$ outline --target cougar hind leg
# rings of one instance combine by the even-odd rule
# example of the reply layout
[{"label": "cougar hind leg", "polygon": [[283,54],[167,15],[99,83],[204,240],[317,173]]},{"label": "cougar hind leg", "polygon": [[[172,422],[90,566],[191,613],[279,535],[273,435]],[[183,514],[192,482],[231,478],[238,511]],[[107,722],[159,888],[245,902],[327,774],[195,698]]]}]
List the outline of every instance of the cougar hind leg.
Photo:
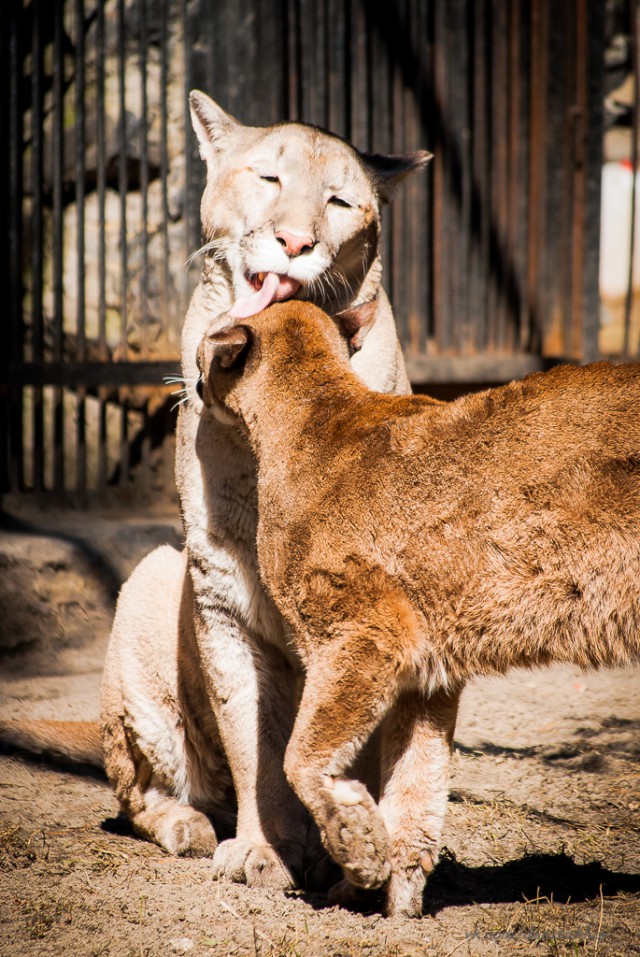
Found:
[{"label": "cougar hind leg", "polygon": [[154,771],[149,761],[132,740],[122,721],[116,717],[102,726],[106,769],[122,808],[128,817],[135,832],[141,837],[159,845],[167,851],[178,856],[199,857],[213,856],[219,842],[208,814],[175,796],[176,782]]},{"label": "cougar hind leg", "polygon": [[229,816],[233,809],[233,790],[216,723],[205,692],[193,630],[193,601],[185,555],[165,545],[151,553],[139,564],[121,590],[105,663],[102,689],[101,720],[105,768],[120,803],[137,834],[180,856],[211,856],[219,842],[209,815]]}]

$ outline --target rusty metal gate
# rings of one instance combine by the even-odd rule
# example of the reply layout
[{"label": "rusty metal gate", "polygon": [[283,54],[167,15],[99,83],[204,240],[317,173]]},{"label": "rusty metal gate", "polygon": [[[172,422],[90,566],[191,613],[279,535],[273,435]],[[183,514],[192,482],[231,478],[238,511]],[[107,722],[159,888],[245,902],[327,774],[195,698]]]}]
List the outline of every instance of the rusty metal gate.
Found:
[{"label": "rusty metal gate", "polygon": [[436,154],[429,171],[404,185],[385,217],[384,268],[414,384],[496,382],[525,373],[560,358],[590,360],[598,354],[598,270],[604,43],[604,0],[406,0],[383,8],[360,0],[43,0],[0,4],[2,262],[5,270],[0,403],[1,478],[4,495],[28,492],[78,502],[116,490],[120,496],[166,494],[172,487],[172,399],[162,377],[178,370],[180,325],[200,264],[185,265],[200,243],[198,207],[204,174],[188,124],[187,95],[192,86],[204,89],[241,120],[259,125],[291,117],[327,127],[366,150],[389,153],[425,146]]}]

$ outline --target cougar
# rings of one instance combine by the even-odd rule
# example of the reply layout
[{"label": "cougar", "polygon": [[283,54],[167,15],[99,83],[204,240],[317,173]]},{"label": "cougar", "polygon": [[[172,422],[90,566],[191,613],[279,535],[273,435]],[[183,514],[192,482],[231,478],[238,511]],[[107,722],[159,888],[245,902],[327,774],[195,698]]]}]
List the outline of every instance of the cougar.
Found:
[{"label": "cougar", "polygon": [[[351,366],[364,384],[379,392],[410,393],[391,308],[381,285],[380,210],[400,181],[430,159],[425,151],[399,156],[364,155],[340,138],[309,125],[287,122],[267,127],[247,127],[231,117],[202,92],[193,91],[190,100],[192,121],[208,176],[201,203],[203,272],[187,313],[182,340],[185,393],[178,420],[176,470],[187,547],[184,556],[167,547],[148,556],[135,571],[120,595],[106,661],[102,697],[102,744],[107,772],[136,832],[178,855],[213,855],[213,875],[254,885],[285,887],[303,881],[316,856],[308,815],[286,781],[282,763],[299,701],[302,671],[300,658],[288,644],[280,614],[259,580],[256,552],[256,466],[251,449],[233,416],[204,414],[195,355],[202,336],[218,315],[223,326],[229,312],[241,319],[284,299],[310,300],[335,316],[358,304],[369,303],[369,331]],[[96,728],[38,724],[5,729],[5,740],[76,755],[84,739],[87,760],[96,759]]]},{"label": "cougar", "polygon": [[[368,326],[370,305],[352,311],[342,324],[306,302],[276,304],[252,319],[213,324],[197,350],[204,400],[196,442],[203,452],[210,442],[209,422],[231,421],[253,449],[257,462],[258,554],[261,577],[286,626],[290,646],[303,663],[307,678],[283,764],[289,781],[317,823],[324,845],[345,873],[340,893],[386,885],[388,914],[420,915],[424,882],[436,860],[447,795],[448,766],[459,692],[470,677],[561,661],[585,667],[624,664],[640,653],[640,364],[561,367],[445,404],[423,397],[374,394],[349,367],[349,346]],[[378,801],[350,769],[376,728],[382,738]]]}]

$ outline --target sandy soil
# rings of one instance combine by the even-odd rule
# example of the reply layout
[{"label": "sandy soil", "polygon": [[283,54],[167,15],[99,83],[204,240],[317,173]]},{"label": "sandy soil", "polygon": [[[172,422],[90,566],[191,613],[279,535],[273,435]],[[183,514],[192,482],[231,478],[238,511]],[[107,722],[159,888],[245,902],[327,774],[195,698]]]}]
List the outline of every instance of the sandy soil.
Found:
[{"label": "sandy soil", "polygon": [[[208,861],[177,860],[135,837],[117,816],[117,805],[105,780],[87,769],[65,768],[17,754],[0,756],[0,956],[58,955],[152,957],[163,955],[282,957],[387,957],[474,955],[581,955],[629,957],[640,952],[640,669],[586,675],[573,668],[558,667],[474,682],[465,693],[456,739],[455,768],[441,861],[427,887],[422,920],[384,919],[374,898],[359,912],[329,907],[324,897],[301,892],[285,896],[212,881]],[[174,515],[138,523],[118,518],[32,516],[6,521],[0,535],[0,716],[96,719],[102,659],[117,587],[139,557],[159,542],[180,543],[180,527]]]}]

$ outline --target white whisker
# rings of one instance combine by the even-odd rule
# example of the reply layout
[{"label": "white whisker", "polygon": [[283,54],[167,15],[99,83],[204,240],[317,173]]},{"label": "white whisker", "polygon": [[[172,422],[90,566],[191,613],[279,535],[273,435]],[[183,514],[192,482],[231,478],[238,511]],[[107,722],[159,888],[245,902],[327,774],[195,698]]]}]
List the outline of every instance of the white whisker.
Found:
[{"label": "white whisker", "polygon": [[[178,400],[172,405],[170,410],[171,412],[173,411],[188,400],[188,396],[186,393],[183,397]],[[171,394],[175,394],[177,393],[173,393]]]},{"label": "white whisker", "polygon": [[222,261],[226,259],[226,254],[229,247],[228,241],[223,238],[214,239],[206,243],[190,255],[186,261],[185,266],[186,270],[198,256],[213,252],[213,259],[217,261]]}]

